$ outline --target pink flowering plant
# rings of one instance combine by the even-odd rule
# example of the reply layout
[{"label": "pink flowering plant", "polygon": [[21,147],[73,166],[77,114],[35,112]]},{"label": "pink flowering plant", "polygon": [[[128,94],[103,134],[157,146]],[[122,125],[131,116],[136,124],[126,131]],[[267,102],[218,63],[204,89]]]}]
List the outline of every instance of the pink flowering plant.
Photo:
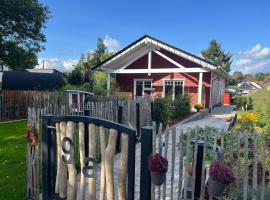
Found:
[{"label": "pink flowering plant", "polygon": [[168,168],[168,160],[159,154],[157,153],[153,154],[152,153],[149,157],[148,161],[148,165],[151,172],[157,174],[163,174],[167,172]]},{"label": "pink flowering plant", "polygon": [[223,184],[229,184],[233,182],[234,182],[235,178],[232,168],[224,163],[225,162],[219,161],[215,161],[210,165],[209,174],[210,176],[213,180]]}]

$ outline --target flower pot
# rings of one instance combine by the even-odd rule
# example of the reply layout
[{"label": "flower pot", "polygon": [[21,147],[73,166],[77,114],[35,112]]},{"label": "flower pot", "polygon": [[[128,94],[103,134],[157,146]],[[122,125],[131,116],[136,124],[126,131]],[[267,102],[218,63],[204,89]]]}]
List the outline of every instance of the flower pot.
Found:
[{"label": "flower pot", "polygon": [[160,174],[158,174],[151,172],[151,180],[154,185],[158,186],[162,185],[166,178],[166,173]]},{"label": "flower pot", "polygon": [[227,117],[226,120],[226,122],[230,123],[232,121],[232,117]]},{"label": "flower pot", "polygon": [[211,196],[216,197],[221,197],[227,185],[228,184],[223,184],[219,182],[215,181],[210,178],[208,181],[208,192]]}]

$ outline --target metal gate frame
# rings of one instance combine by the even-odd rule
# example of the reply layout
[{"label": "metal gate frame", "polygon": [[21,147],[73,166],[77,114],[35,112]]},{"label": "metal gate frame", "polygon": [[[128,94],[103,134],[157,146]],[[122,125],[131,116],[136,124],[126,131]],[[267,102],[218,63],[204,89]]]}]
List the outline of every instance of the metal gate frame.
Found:
[{"label": "metal gate frame", "polygon": [[135,130],[121,124],[106,120],[98,118],[83,116],[58,116],[46,115],[42,117],[42,172],[43,200],[47,200],[60,199],[55,193],[56,167],[56,134],[54,124],[58,122],[64,122],[71,121],[76,123],[79,122],[83,122],[88,125],[90,123],[98,126],[102,126],[109,129],[115,129],[119,133],[123,133],[128,135],[128,184],[128,190],[127,194],[128,200],[134,200],[135,182],[135,154],[136,136],[136,132]]}]

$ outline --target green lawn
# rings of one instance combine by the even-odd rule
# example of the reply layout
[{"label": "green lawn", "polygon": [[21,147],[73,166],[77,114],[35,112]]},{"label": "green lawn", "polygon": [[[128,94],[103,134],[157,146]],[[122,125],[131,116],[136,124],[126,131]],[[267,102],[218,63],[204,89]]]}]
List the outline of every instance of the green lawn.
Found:
[{"label": "green lawn", "polygon": [[26,144],[23,135],[26,129],[27,120],[23,120],[25,121],[20,121],[16,122],[0,124],[0,200],[18,200],[25,199],[25,175],[26,171],[25,167],[26,155]]}]

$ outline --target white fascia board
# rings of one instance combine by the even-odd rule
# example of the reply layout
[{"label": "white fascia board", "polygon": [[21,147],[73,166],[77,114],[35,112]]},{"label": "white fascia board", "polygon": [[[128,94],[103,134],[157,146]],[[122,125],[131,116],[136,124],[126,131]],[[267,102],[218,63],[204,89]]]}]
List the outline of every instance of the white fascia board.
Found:
[{"label": "white fascia board", "polygon": [[189,55],[181,51],[179,51],[171,47],[161,43],[155,40],[148,38],[146,38],[141,41],[135,44],[111,59],[102,65],[101,64],[100,69],[104,69],[106,67],[111,63],[118,60],[119,58],[133,50],[139,46],[144,45],[151,46],[151,44],[156,47],[165,49],[166,50],[180,56],[198,64],[202,65],[205,68],[210,70],[214,70],[218,68],[217,67],[201,60],[192,56]]},{"label": "white fascia board", "polygon": [[151,73],[192,73],[209,72],[201,68],[178,68],[160,69],[151,68],[150,70],[148,69],[123,69],[112,71],[109,73],[124,74],[134,74]]},{"label": "white fascia board", "polygon": [[146,39],[143,39],[143,40],[135,44],[124,51],[122,52],[118,55],[114,57],[99,67],[102,69],[103,69],[102,67],[111,63],[112,63],[112,62],[117,60],[125,54],[126,54],[137,47],[141,45],[146,44]]},{"label": "white fascia board", "polygon": [[252,85],[259,89],[263,88],[255,82],[250,82]]}]

